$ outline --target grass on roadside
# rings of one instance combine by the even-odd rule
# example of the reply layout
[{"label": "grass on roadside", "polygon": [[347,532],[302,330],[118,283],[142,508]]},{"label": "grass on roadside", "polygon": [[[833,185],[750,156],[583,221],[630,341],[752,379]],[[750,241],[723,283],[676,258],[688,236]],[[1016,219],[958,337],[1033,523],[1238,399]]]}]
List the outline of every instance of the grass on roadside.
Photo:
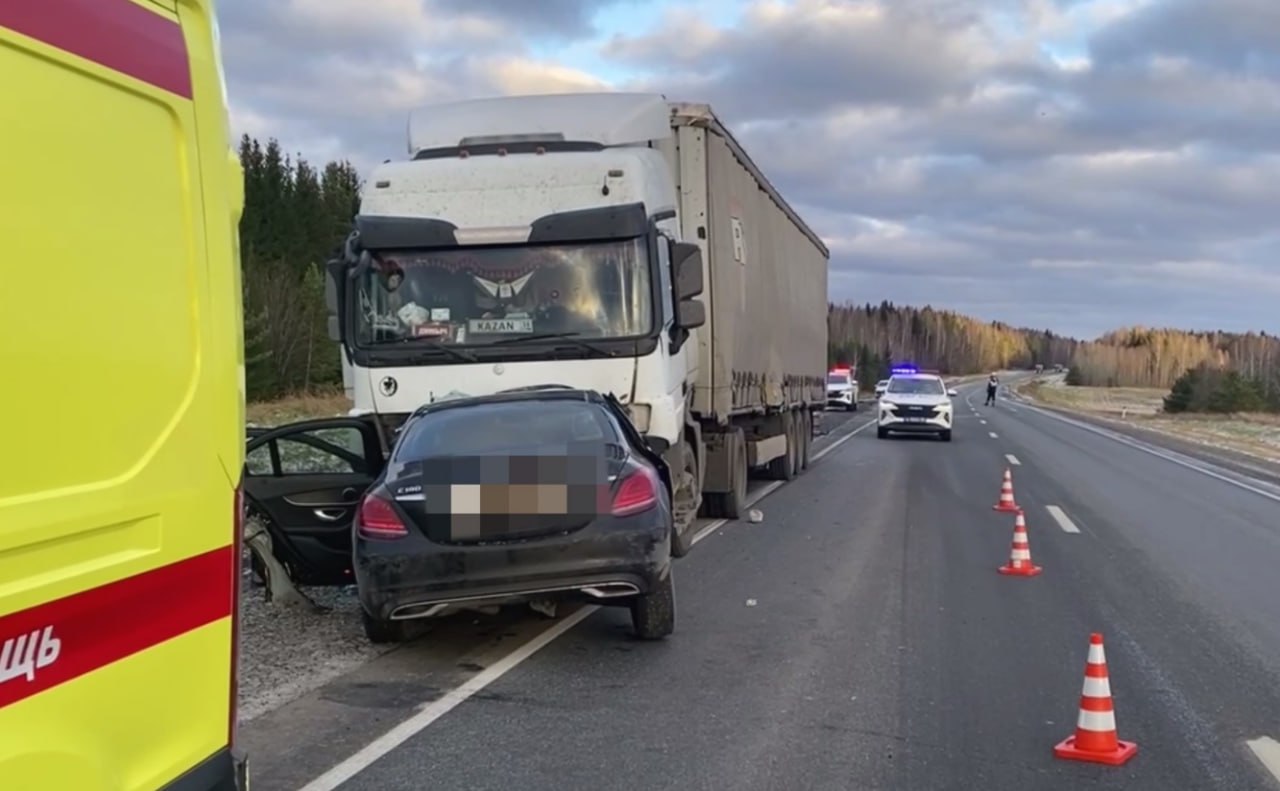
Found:
[{"label": "grass on roadside", "polygon": [[294,395],[270,401],[252,402],[247,405],[247,422],[252,426],[276,426],[296,421],[345,415],[353,405],[341,389],[335,389]]},{"label": "grass on roadside", "polygon": [[1148,388],[1113,388],[1066,386],[1059,380],[1038,379],[1018,389],[1020,393],[1042,403],[1158,431],[1207,446],[1236,451],[1268,461],[1280,463],[1280,416],[1260,414],[1212,415],[1204,414],[1171,415],[1162,413],[1164,390]]}]

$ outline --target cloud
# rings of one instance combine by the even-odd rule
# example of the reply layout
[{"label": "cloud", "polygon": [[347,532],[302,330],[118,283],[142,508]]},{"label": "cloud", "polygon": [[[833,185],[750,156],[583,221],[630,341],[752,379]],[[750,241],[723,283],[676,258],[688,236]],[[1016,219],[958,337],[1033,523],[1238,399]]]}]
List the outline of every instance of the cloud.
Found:
[{"label": "cloud", "polygon": [[495,94],[617,89],[658,91],[678,100],[709,101],[788,199],[831,244],[833,299],[930,303],[994,319],[1091,336],[1127,323],[1280,330],[1276,302],[1280,263],[1280,5],[1272,0],[745,0],[623,2],[458,0],[226,0],[219,6],[236,129],[273,137],[313,158],[346,156],[361,165],[404,154],[404,120],[411,109],[436,101]]}]

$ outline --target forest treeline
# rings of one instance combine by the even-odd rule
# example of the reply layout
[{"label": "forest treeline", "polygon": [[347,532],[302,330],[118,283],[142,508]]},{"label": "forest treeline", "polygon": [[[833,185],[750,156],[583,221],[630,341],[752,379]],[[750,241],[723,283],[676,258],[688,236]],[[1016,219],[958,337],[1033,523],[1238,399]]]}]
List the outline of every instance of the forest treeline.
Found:
[{"label": "forest treeline", "polygon": [[950,311],[896,305],[886,301],[879,305],[829,305],[829,359],[834,364],[857,364],[861,382],[867,386],[886,376],[892,363],[910,362],[923,369],[936,369],[948,374],[963,375],[1005,369],[1029,368],[1038,364],[1048,366],[1069,364],[1081,342],[1057,335],[1050,331],[1021,329],[998,322],[986,322]]},{"label": "forest treeline", "polygon": [[1046,331],[1012,327],[999,322],[985,322],[949,311],[901,306],[886,302],[878,304],[829,306],[829,360],[834,364],[857,363],[864,386],[886,376],[890,363],[907,361],[958,376],[995,370],[1061,365],[1069,367],[1069,385],[1175,389],[1167,406],[1170,411],[1207,411],[1230,412],[1280,410],[1280,339],[1265,333],[1192,332],[1173,329],[1128,328],[1114,331],[1092,341],[1082,341]]},{"label": "forest treeline", "polygon": [[245,135],[238,150],[245,175],[245,206],[240,226],[240,237],[246,352],[246,384],[249,400],[264,400],[288,394],[341,385],[341,366],[338,346],[328,338],[324,286],[324,264],[338,250],[349,231],[358,206],[359,176],[349,162],[330,162],[318,169],[300,157],[288,157],[274,139],[264,144]]},{"label": "forest treeline", "polygon": [[[1073,384],[1170,388],[1191,369],[1200,371],[1186,408],[1199,412],[1211,399],[1219,408],[1234,397],[1205,395],[1220,386],[1252,404],[1255,394],[1265,405],[1280,402],[1280,341],[1266,334],[1197,333],[1137,328],[1116,331],[1095,341],[1083,342],[1048,331],[1019,328],[998,322],[986,322],[950,311],[882,303],[829,306],[829,357],[832,363],[857,363],[859,377],[867,387],[886,374],[892,361],[908,361],[955,375],[1055,364],[1070,366]],[[349,161],[333,161],[317,168],[300,156],[286,155],[275,139],[263,143],[245,135],[238,150],[245,174],[245,206],[240,229],[248,397],[254,401],[341,384],[340,352],[327,335],[324,296],[324,264],[339,248],[358,209],[360,177]],[[1239,376],[1223,378],[1215,371],[1234,372]]]}]

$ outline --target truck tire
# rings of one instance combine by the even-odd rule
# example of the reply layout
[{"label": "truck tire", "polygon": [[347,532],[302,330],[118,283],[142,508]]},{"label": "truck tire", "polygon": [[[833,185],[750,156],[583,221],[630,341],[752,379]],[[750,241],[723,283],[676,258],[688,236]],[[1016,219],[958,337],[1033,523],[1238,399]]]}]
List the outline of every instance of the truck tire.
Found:
[{"label": "truck tire", "polygon": [[803,462],[803,412],[799,411],[792,412],[792,423],[791,442],[793,459],[792,460],[792,465],[795,475],[799,475],[804,471]]},{"label": "truck tire", "polygon": [[795,455],[794,448],[795,436],[793,416],[789,413],[783,417],[787,447],[785,453],[768,463],[767,472],[769,477],[774,480],[789,481],[795,478],[796,471],[794,465]]},{"label": "truck tire", "polygon": [[704,494],[705,514],[708,518],[732,520],[738,520],[746,509],[747,486],[749,475],[746,452],[745,439],[739,431],[734,442],[734,449],[730,463],[731,488],[729,492]]},{"label": "truck tire", "polygon": [[[675,483],[676,490],[672,494],[673,521],[671,543],[671,556],[678,558],[684,557],[692,550],[697,512],[694,502],[701,485],[697,474],[698,464],[692,448],[687,441],[682,443],[683,472]],[[682,516],[688,509],[687,524],[683,524]],[[680,486],[686,478],[689,482],[685,488]]]},{"label": "truck tire", "polygon": [[655,584],[649,592],[632,598],[630,606],[634,635],[643,640],[660,640],[673,633],[675,624],[675,596],[672,570],[668,570],[666,577],[661,581]]},{"label": "truck tire", "polygon": [[810,411],[806,410],[801,413],[800,445],[801,451],[800,467],[802,471],[807,470],[811,464],[811,450],[813,430],[812,415]]}]

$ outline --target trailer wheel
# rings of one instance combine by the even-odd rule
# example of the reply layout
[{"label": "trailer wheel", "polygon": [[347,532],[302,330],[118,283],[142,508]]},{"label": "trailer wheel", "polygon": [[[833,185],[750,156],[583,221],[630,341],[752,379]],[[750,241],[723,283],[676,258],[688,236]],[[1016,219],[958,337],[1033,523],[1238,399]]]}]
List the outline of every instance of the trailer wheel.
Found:
[{"label": "trailer wheel", "polygon": [[792,455],[792,468],[796,476],[803,472],[803,412],[797,411],[792,413],[790,441],[790,451]]},{"label": "trailer wheel", "polygon": [[739,430],[730,435],[730,442],[732,447],[730,465],[731,488],[729,492],[704,494],[705,517],[716,519],[738,520],[746,509],[747,485],[749,475],[745,442],[745,438]]},{"label": "trailer wheel", "polygon": [[807,410],[801,413],[801,437],[800,441],[801,453],[801,459],[800,466],[802,471],[808,469],[812,462],[811,453],[813,430],[813,414]]},{"label": "trailer wheel", "polygon": [[787,448],[784,454],[768,463],[767,471],[769,477],[775,480],[788,481],[793,480],[796,474],[794,463],[796,455],[794,451],[795,436],[794,423],[791,415],[787,414],[783,419]]}]

